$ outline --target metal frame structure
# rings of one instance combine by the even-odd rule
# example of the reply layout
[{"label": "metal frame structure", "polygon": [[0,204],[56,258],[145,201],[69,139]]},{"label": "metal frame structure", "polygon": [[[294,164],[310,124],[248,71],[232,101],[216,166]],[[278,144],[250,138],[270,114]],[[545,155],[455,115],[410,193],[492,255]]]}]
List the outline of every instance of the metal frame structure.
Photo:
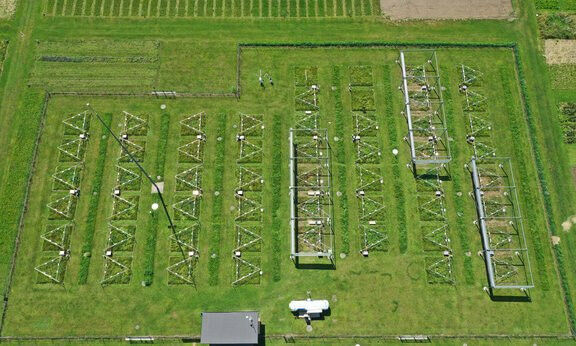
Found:
[{"label": "metal frame structure", "polygon": [[262,149],[261,145],[265,128],[262,114],[249,114],[239,113],[238,125],[233,126],[239,129],[235,139],[239,142],[239,150],[237,162],[237,182],[234,193],[237,204],[237,213],[234,221],[235,241],[232,251],[232,257],[234,264],[234,278],[231,286],[237,286],[245,284],[259,284],[259,279],[263,274],[260,263],[261,258],[260,247],[262,240],[261,233],[263,208],[262,204],[264,179],[262,173]]},{"label": "metal frame structure", "polygon": [[289,189],[291,210],[291,256],[293,260],[299,257],[327,257],[332,260],[334,239],[332,219],[333,209],[331,190],[330,147],[328,139],[328,133],[326,129],[318,129],[311,134],[309,129],[291,129],[289,134],[290,172],[290,185]]},{"label": "metal frame structure", "polygon": [[[491,289],[528,289],[534,286],[527,246],[512,169],[511,159],[507,158],[496,158],[479,160],[473,157],[468,165],[471,174],[474,189],[473,193],[476,204],[477,216],[477,224],[482,239],[483,253],[488,278],[488,282]],[[519,281],[512,280],[521,276],[525,277]]]},{"label": "metal frame structure", "polygon": [[[411,159],[414,165],[447,163],[451,161],[451,157],[447,131],[439,70],[435,51],[407,51],[401,50],[399,61],[402,73],[402,84],[401,89],[404,95],[405,108],[404,113],[408,126],[408,134],[407,138],[410,148]],[[418,65],[407,65],[405,56],[413,52],[430,52],[430,58]]]}]

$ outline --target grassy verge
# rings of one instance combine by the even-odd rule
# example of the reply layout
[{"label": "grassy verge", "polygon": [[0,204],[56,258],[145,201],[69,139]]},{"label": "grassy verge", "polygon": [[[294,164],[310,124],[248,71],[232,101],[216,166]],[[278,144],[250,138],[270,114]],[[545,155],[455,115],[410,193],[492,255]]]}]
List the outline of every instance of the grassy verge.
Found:
[{"label": "grassy verge", "polygon": [[[282,191],[282,173],[283,159],[281,155],[273,155],[271,180],[273,192],[272,193],[272,201],[271,206],[273,215],[272,224],[272,252],[273,252],[271,273],[273,281],[280,281],[281,277],[281,256],[282,252],[281,245],[281,232],[283,219],[283,215],[279,215],[281,202]],[[282,119],[279,117],[274,117],[273,126],[272,124],[274,134],[273,143],[273,153],[282,153]]]}]

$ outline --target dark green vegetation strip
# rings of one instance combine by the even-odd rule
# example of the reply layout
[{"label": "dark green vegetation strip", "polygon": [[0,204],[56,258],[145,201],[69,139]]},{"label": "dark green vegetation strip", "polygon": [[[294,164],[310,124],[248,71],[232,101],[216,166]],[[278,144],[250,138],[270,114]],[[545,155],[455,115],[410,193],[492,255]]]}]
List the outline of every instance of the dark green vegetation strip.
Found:
[{"label": "dark green vegetation strip", "polygon": [[[332,80],[334,104],[335,130],[338,137],[344,140],[344,112],[341,97],[341,81],[340,68],[334,65],[332,73]],[[350,250],[349,231],[349,221],[348,200],[346,191],[344,191],[339,199],[339,206],[341,211],[340,222],[340,231],[342,244],[341,249],[342,252],[348,254]],[[345,152],[344,141],[336,144],[336,152],[338,172],[338,182],[340,187],[346,189],[347,185],[346,179],[347,175],[346,169],[347,165],[347,160]]]},{"label": "dark green vegetation strip", "polygon": [[[99,143],[98,154],[98,159],[93,177],[93,184],[92,193],[90,198],[88,212],[84,234],[84,241],[82,247],[82,255],[78,277],[78,284],[82,285],[87,283],[94,236],[96,225],[96,221],[100,199],[100,195],[106,158],[107,147],[109,135],[106,135],[106,139],[101,139]],[[102,117],[107,126],[111,127],[112,113],[104,113]]]},{"label": "dark green vegetation strip", "polygon": [[[456,213],[456,233],[458,234],[462,253],[470,252],[470,241],[468,237],[468,228],[465,222],[464,214],[465,216],[464,196],[454,198]],[[445,102],[446,116],[446,121],[448,129],[448,133],[457,133],[455,126],[453,99],[449,87],[443,93],[443,97]],[[462,192],[464,176],[461,168],[457,167],[451,170],[451,180],[455,192]],[[474,273],[473,269],[472,258],[468,256],[464,256],[465,282],[469,285],[474,284]],[[457,140],[450,146],[452,157],[454,162],[461,162],[460,159],[464,159],[460,151],[460,147],[455,142],[461,142]],[[443,78],[444,85],[450,85],[447,73]]]},{"label": "dark green vegetation strip", "polygon": [[[399,159],[394,159],[392,162],[392,169],[394,177],[394,190],[398,220],[397,221],[397,225],[399,237],[399,249],[402,254],[406,253],[408,246],[408,233],[406,219],[405,204],[406,204],[402,182],[401,169]],[[393,89],[391,85],[390,73],[391,73],[389,65],[384,66],[383,81],[385,93],[385,113],[387,120],[387,125],[389,141],[392,148],[399,148],[394,110],[392,102],[393,96]]]},{"label": "dark green vegetation strip", "polygon": [[[539,143],[538,143],[536,126],[534,121],[524,73],[520,53],[518,48],[515,44],[514,51],[516,70],[520,86],[525,118],[528,125],[529,136],[532,148],[533,155],[536,165],[537,172],[546,212],[546,218],[549,226],[549,230],[552,234],[556,234],[557,226],[554,217],[551,197],[546,176]],[[555,253],[558,266],[557,266],[560,277],[564,300],[570,321],[570,329],[574,335],[576,331],[576,317],[568,282],[563,254],[560,246],[557,245],[553,247]]]},{"label": "dark green vegetation strip", "polygon": [[[285,219],[280,213],[282,190],[282,171],[283,159],[282,155],[273,155],[271,179],[272,190],[273,188],[271,205],[273,214],[272,225],[272,279],[276,282],[281,280],[281,256],[282,252],[281,245],[281,235],[282,225]],[[282,123],[282,117],[274,116],[272,128],[273,128],[273,153],[282,153]]]},{"label": "dark green vegetation strip", "polygon": [[563,134],[563,138],[565,143],[570,144],[576,144],[576,103],[571,102],[569,103],[563,103],[559,106],[560,114],[560,118]]},{"label": "dark green vegetation strip", "polygon": [[[159,219],[159,211],[152,214],[147,232],[145,251],[144,276],[144,280],[147,285],[151,285],[154,277],[154,268],[157,238]],[[164,170],[166,157],[165,153],[168,139],[168,134],[170,122],[170,114],[166,113],[163,113],[161,118],[160,137],[158,145],[156,163],[156,175],[164,177]],[[159,202],[159,198],[155,197],[155,202]]]},{"label": "dark green vegetation strip", "polygon": [[[217,285],[219,280],[218,274],[220,265],[219,252],[222,228],[223,196],[222,192],[224,181],[224,160],[215,160],[213,179],[213,185],[214,191],[219,191],[218,195],[213,197],[212,214],[212,228],[210,234],[210,243],[209,276],[209,284],[213,286]],[[222,136],[222,140],[217,142],[216,147],[215,157],[225,157],[225,148],[226,136]],[[216,133],[225,133],[226,129],[226,115],[221,113],[218,116]]]}]

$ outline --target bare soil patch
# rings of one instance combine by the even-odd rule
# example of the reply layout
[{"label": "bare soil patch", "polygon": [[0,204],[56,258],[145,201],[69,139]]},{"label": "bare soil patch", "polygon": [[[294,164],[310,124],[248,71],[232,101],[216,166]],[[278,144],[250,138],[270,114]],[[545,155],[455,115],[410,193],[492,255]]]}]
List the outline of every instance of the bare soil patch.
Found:
[{"label": "bare soil patch", "polygon": [[381,9],[384,14],[395,20],[408,19],[505,19],[513,17],[513,8],[510,0],[437,0],[433,1],[427,0],[380,0]]},{"label": "bare soil patch", "polygon": [[572,64],[576,63],[576,40],[568,40],[550,39],[545,41],[545,50],[546,60],[548,64]]}]

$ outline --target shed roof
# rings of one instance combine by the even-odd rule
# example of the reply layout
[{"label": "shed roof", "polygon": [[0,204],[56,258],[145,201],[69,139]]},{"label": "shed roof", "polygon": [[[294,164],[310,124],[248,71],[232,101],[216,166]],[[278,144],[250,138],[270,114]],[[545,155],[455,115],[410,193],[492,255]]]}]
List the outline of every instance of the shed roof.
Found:
[{"label": "shed roof", "polygon": [[202,322],[201,343],[214,344],[258,344],[259,331],[259,313],[254,311],[245,311],[241,312],[202,312]]}]

